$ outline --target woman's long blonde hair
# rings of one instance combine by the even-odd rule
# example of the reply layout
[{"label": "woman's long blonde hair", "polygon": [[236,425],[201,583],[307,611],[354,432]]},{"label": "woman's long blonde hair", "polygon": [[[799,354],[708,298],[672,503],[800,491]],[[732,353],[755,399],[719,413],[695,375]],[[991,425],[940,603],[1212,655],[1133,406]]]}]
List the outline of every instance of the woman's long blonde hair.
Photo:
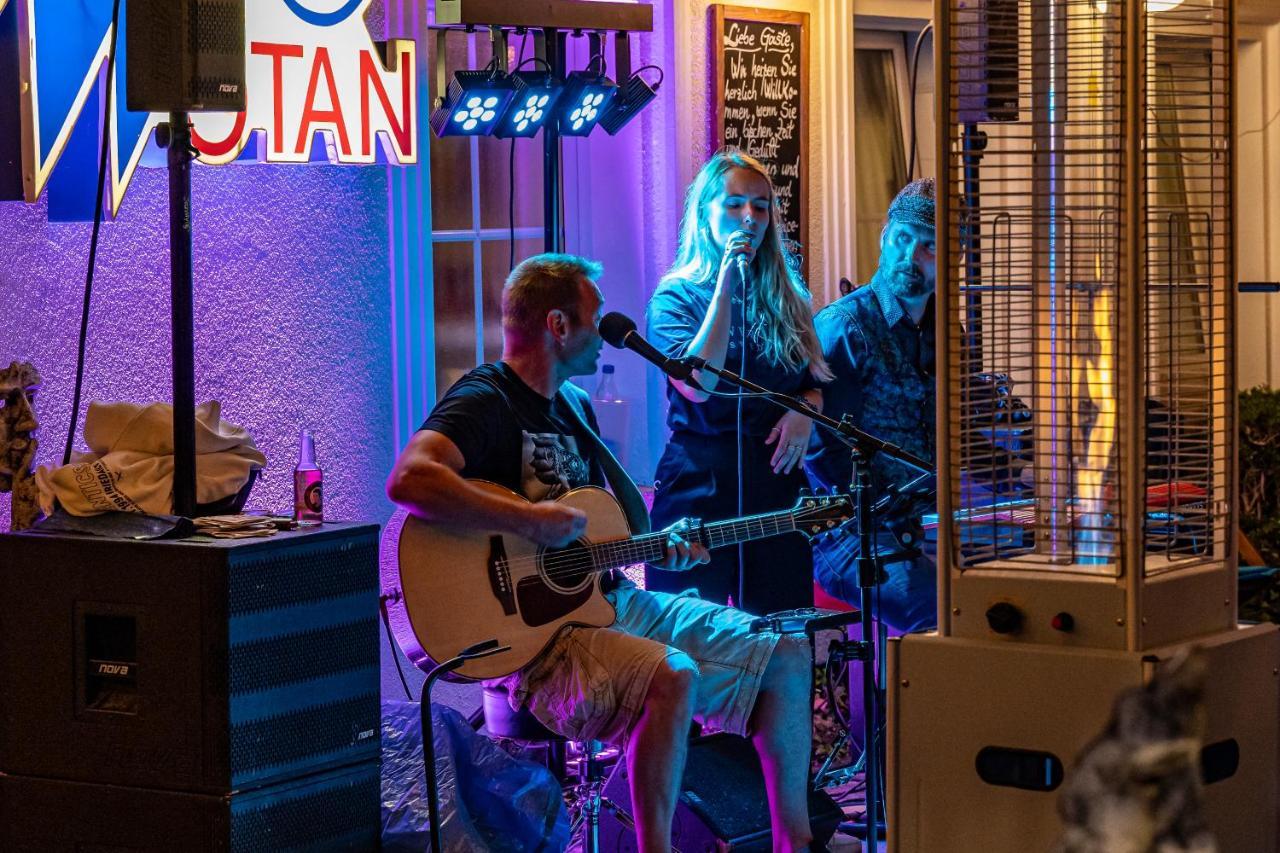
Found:
[{"label": "woman's long blonde hair", "polygon": [[810,294],[782,240],[782,228],[773,185],[763,164],[751,156],[736,150],[727,149],[716,153],[701,169],[687,192],[676,259],[661,282],[682,281],[703,284],[714,282],[719,272],[722,255],[713,242],[707,211],[712,198],[722,189],[727,175],[732,169],[744,169],[760,175],[769,187],[769,218],[763,239],[750,265],[750,291],[747,301],[747,320],[758,339],[765,358],[773,364],[793,369],[807,365],[812,377],[824,381],[831,380],[832,374],[824,359],[813,322]]}]

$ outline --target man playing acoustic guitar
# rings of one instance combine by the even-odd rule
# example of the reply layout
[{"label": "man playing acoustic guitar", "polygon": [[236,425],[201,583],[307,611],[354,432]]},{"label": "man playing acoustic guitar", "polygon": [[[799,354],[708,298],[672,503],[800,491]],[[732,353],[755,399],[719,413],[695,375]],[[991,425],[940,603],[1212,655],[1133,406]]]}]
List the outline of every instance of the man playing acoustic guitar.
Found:
[{"label": "man playing acoustic guitar", "polygon": [[[750,615],[696,598],[642,591],[617,574],[602,579],[607,598],[617,610],[617,620],[610,628],[566,627],[534,661],[503,680],[514,708],[525,704],[544,725],[570,739],[608,741],[624,746],[640,851],[668,851],[692,718],[751,739],[760,756],[766,784],[775,850],[805,850],[811,842],[806,792],[811,723],[809,703],[810,655],[803,639],[749,631]],[[564,547],[584,536],[588,519],[582,511],[551,499],[584,485],[605,486],[608,471],[615,493],[635,492],[633,484],[617,482],[620,470],[594,434],[595,420],[585,394],[565,380],[594,373],[602,342],[597,329],[604,299],[595,283],[602,270],[597,263],[573,256],[546,254],[526,259],[509,275],[502,298],[504,349],[501,361],[474,368],[450,389],[397,460],[386,487],[396,504],[431,524],[512,534],[551,548]],[[666,557],[653,566],[679,572],[708,559],[706,548],[685,538],[683,522],[668,529]],[[510,496],[468,481],[485,479],[518,493]]]}]

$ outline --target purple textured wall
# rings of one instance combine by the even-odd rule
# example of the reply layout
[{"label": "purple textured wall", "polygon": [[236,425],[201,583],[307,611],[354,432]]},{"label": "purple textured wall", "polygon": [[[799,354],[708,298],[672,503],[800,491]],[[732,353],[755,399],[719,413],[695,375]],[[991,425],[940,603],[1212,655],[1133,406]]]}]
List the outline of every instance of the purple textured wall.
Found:
[{"label": "purple textured wall", "polygon": [[[248,428],[269,461],[249,503],[253,506],[288,512],[299,428],[313,429],[326,486],[326,517],[383,522],[392,508],[383,496],[383,481],[392,459],[386,169],[379,167],[249,165],[194,169],[193,192],[197,400],[221,399],[224,418]],[[89,400],[169,401],[171,392],[169,351],[167,181],[165,170],[141,169],[134,178],[117,221],[103,223],[94,288],[81,417]],[[79,316],[91,225],[48,223],[44,203],[0,202],[0,362],[31,360],[45,378],[38,402],[40,463],[60,462],[71,407]],[[9,529],[9,495],[0,496],[0,529]]]}]

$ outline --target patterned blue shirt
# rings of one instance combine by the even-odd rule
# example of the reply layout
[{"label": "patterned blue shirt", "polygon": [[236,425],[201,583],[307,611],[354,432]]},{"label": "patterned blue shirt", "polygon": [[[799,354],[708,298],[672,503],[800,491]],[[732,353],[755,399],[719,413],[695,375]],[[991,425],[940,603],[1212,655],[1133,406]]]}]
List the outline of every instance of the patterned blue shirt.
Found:
[{"label": "patterned blue shirt", "polygon": [[[876,279],[826,307],[814,319],[822,350],[836,378],[824,387],[824,412],[837,420],[848,413],[857,427],[929,461],[934,461],[936,432],[934,301],[931,297],[919,325],[914,324],[897,298]],[[806,469],[815,487],[847,489],[851,482],[851,458],[846,446],[824,430],[816,430],[806,461]],[[913,470],[879,455],[872,462],[873,483],[878,491],[888,484],[902,484],[916,475]]]}]

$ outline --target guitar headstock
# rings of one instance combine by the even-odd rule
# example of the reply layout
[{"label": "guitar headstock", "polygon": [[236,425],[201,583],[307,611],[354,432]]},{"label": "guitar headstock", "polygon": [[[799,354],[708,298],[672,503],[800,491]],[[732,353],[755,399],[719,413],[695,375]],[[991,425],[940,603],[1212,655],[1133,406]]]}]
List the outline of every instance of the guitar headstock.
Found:
[{"label": "guitar headstock", "polygon": [[854,511],[851,499],[848,495],[805,495],[800,498],[792,511],[796,530],[811,539],[836,529],[853,517]]}]

